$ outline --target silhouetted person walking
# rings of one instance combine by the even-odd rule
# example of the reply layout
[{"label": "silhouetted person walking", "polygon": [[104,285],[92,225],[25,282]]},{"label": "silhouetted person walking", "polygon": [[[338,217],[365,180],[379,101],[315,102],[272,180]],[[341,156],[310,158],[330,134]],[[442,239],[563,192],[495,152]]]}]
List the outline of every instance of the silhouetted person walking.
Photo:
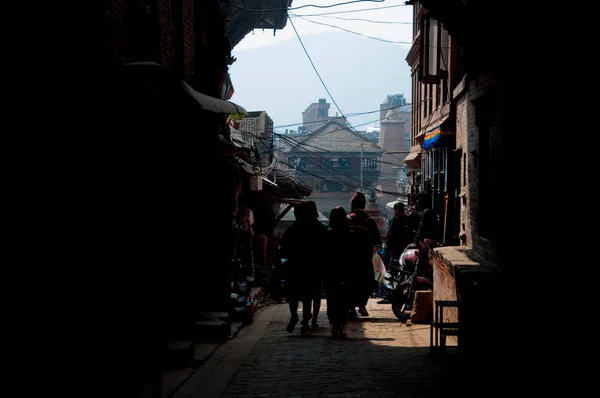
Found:
[{"label": "silhouetted person walking", "polygon": [[356,288],[356,297],[354,305],[351,311],[351,316],[356,316],[355,306],[359,308],[359,314],[362,316],[369,316],[366,306],[369,298],[377,284],[373,267],[372,259],[377,247],[381,242],[381,236],[376,221],[369,214],[365,212],[366,202],[366,197],[362,192],[357,192],[351,199],[351,212],[348,216],[350,228],[355,231],[361,236],[358,243],[360,247],[359,252],[355,260],[359,271],[361,275],[359,284]]},{"label": "silhouetted person walking", "polygon": [[332,338],[347,338],[346,327],[358,284],[362,275],[358,273],[356,258],[359,254],[360,244],[358,235],[350,229],[346,211],[343,207],[338,206],[330,210],[329,216],[330,220],[326,235],[326,256],[324,285],[327,297],[327,312],[331,328]]},{"label": "silhouetted person walking", "polygon": [[317,326],[317,318],[319,313],[324,269],[323,259],[325,226],[318,219],[318,213],[315,201],[310,201],[294,205],[295,221],[284,233],[280,242],[280,258],[287,259],[285,266],[285,281],[291,318],[286,329],[291,334],[299,320],[297,312],[299,301],[302,302],[303,315],[301,333],[305,334],[310,332],[309,324],[311,320],[313,328]]}]

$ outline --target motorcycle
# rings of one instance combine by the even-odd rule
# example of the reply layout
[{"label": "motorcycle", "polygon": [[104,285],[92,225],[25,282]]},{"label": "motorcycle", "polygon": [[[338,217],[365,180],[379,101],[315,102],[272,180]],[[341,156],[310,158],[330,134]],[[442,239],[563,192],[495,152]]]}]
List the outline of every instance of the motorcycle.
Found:
[{"label": "motorcycle", "polygon": [[408,319],[406,312],[411,310],[413,303],[416,290],[433,290],[433,272],[428,259],[428,254],[429,246],[422,243],[420,248],[414,244],[408,245],[397,260],[393,260],[388,273],[384,278],[386,282],[384,285],[388,293],[388,298],[392,305],[392,311],[399,320],[404,321]]}]

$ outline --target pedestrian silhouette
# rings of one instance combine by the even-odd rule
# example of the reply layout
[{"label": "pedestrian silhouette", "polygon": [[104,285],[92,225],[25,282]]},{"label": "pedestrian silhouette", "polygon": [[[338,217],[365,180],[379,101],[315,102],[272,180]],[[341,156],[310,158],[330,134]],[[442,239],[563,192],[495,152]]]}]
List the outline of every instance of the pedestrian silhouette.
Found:
[{"label": "pedestrian silhouette", "polygon": [[286,330],[291,333],[294,329],[299,320],[298,313],[299,302],[302,302],[302,325],[301,331],[303,335],[311,333],[310,323],[312,319],[312,331],[318,326],[317,319],[319,314],[324,270],[324,235],[327,227],[319,221],[317,207],[315,201],[309,201],[294,205],[295,222],[284,232],[280,241],[280,258],[285,260],[285,280],[290,317]]}]

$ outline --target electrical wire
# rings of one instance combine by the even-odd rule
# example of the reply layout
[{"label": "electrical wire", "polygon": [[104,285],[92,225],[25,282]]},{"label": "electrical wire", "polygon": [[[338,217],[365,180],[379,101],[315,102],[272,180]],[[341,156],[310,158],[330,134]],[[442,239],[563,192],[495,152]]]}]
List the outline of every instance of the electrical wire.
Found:
[{"label": "electrical wire", "polygon": [[[303,17],[299,17],[302,19],[314,24],[330,27],[341,30],[345,32],[354,34],[363,37],[384,42],[389,43],[395,44],[399,44],[412,45],[414,42],[406,41],[396,41],[385,39],[379,38],[372,36],[370,36],[338,26],[321,22],[314,21]],[[291,18],[290,21],[291,23]]]},{"label": "electrical wire", "polygon": [[[392,24],[409,25],[413,25],[416,23],[412,22],[390,21],[382,21],[360,18],[347,18],[331,16],[317,16],[321,18],[336,19],[346,21],[356,21],[372,23],[377,24]],[[294,14],[294,17],[302,18],[306,17],[306,15],[302,15]]]},{"label": "electrical wire", "polygon": [[343,11],[338,11],[322,13],[314,14],[302,14],[298,16],[320,16],[337,14],[341,14],[358,12],[371,11],[385,9],[400,7],[407,6],[406,4],[399,4],[397,5],[386,6],[380,7],[368,8],[351,10]]},{"label": "electrical wire", "polygon": [[[429,100],[425,99],[416,102],[406,103],[407,104],[391,107],[389,107],[377,110],[356,113],[352,113],[348,114],[344,117],[329,117],[326,121],[341,119],[346,119],[350,117],[366,115],[367,114],[377,113],[383,111],[387,111],[404,107],[409,107],[405,110],[401,110],[402,113],[411,111],[413,105],[418,105]],[[272,127],[277,129],[287,127],[299,126],[304,124],[304,122],[295,123],[284,125],[279,125]],[[379,122],[384,121],[386,117],[355,125],[355,127],[363,126],[367,124]]]},{"label": "electrical wire", "polygon": [[[320,75],[305,46],[293,22],[288,16],[288,18],[299,41],[306,55],[314,70],[333,103],[336,107],[340,114],[345,118],[345,116],[343,112],[331,94],[329,90]],[[363,137],[363,138],[373,146],[379,148],[378,146],[373,143],[369,140]],[[355,128],[347,121],[350,128],[358,134]],[[362,136],[359,134],[360,138]]]},{"label": "electrical wire", "polygon": [[[224,3],[224,5],[238,9],[247,12],[258,12],[256,13],[279,11],[285,11],[296,10],[309,7],[319,8],[323,9],[358,3],[372,2],[377,3],[382,3],[386,0],[353,0],[351,1],[337,3],[329,5],[317,5],[311,4],[295,7],[288,8],[284,7],[269,9],[248,9],[243,7],[228,3]],[[406,4],[397,6],[407,6]]]},{"label": "electrical wire", "polygon": [[[332,176],[328,178],[322,177],[281,160],[277,159],[277,163],[281,163],[286,165],[297,172],[296,178],[302,173],[306,173],[312,176],[317,177],[327,182],[349,186],[351,182],[355,182],[357,185],[352,185],[354,189],[360,187],[360,180],[353,176],[346,174],[342,170],[331,167],[327,167],[320,162],[316,168],[326,171],[345,176],[347,179],[343,180]],[[299,142],[296,142],[296,150],[301,153],[306,155],[308,165],[308,159],[319,159],[320,161],[321,156],[313,155],[311,152],[298,148],[302,145],[319,149],[320,148]],[[274,159],[268,167],[261,170],[259,154],[256,153],[259,163],[258,167],[262,175],[268,174],[267,168],[272,170],[276,165],[276,155],[273,156]],[[385,193],[392,194],[397,194],[394,192],[390,192],[378,189],[371,184],[369,188]],[[268,144],[258,135],[251,133],[246,133],[254,136],[265,145]],[[387,163],[398,167],[397,163],[384,162],[378,159],[372,159],[377,162],[382,163]],[[324,150],[323,152],[335,154],[343,154]],[[361,157],[353,156],[346,156],[344,157],[362,159]],[[358,171],[351,168],[347,171]],[[291,137],[285,137],[285,139],[291,140]],[[387,177],[388,179],[392,179],[392,177]]]},{"label": "electrical wire", "polygon": [[[330,117],[326,120],[346,119],[350,117],[360,116],[369,114],[376,113],[383,111],[387,111],[399,108],[406,106],[413,105],[410,103],[405,103],[407,104],[397,106],[389,107],[383,109],[379,109],[370,111],[356,113],[352,113],[348,114],[344,117],[344,116],[334,117]],[[305,124],[304,122],[295,123],[291,124],[274,126],[274,128],[280,128],[297,126]],[[408,109],[405,111],[407,112],[410,110]]]},{"label": "electrical wire", "polygon": [[[356,127],[373,123],[379,121],[385,120],[385,116],[383,119],[379,118],[368,122],[356,125]],[[322,136],[335,132],[348,128],[346,127],[341,127],[338,129],[331,130],[320,135],[322,135]],[[365,137],[361,134],[355,131],[358,134],[363,138],[367,140],[372,144],[373,144],[369,139]],[[307,136],[306,135],[299,138],[302,139]],[[376,145],[374,146],[381,149],[383,149]],[[397,159],[396,157],[390,154],[389,155]]]}]

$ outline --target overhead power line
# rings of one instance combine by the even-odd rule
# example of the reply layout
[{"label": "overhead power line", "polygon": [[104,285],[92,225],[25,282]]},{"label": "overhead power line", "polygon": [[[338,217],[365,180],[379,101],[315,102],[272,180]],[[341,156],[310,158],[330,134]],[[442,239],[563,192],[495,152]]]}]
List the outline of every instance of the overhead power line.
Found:
[{"label": "overhead power line", "polygon": [[307,14],[297,15],[300,16],[321,16],[328,15],[341,14],[358,12],[371,11],[385,9],[400,7],[407,6],[406,4],[400,4],[398,5],[386,6],[380,7],[368,8],[351,10],[330,12],[314,14]]},{"label": "overhead power line", "polygon": [[[369,114],[376,113],[383,111],[387,111],[400,108],[407,106],[412,105],[411,103],[405,103],[407,104],[391,107],[387,107],[383,109],[379,109],[370,111],[361,112],[346,114],[345,116],[341,116],[331,117],[327,119],[328,121],[333,120],[342,119],[346,119],[350,117],[360,116]],[[280,128],[297,126],[305,124],[304,122],[295,123],[291,124],[274,126],[273,128]],[[380,120],[382,119],[377,119]]]},{"label": "overhead power line", "polygon": [[[326,91],[329,95],[333,103],[336,107],[339,112],[344,118],[346,117],[341,109],[333,97],[325,83],[321,77],[308,52],[292,20],[288,14],[288,18],[299,41],[306,55],[314,70]],[[374,147],[379,147],[373,143],[365,137],[362,137],[354,127],[346,120],[347,123],[351,129],[371,145]]]},{"label": "overhead power line", "polygon": [[[321,18],[336,19],[346,21],[356,21],[372,23],[377,24],[391,24],[410,25],[414,25],[414,22],[410,22],[390,21],[382,21],[360,18],[347,18],[331,16],[320,16]],[[295,15],[295,17],[303,18],[304,16]]]},{"label": "overhead power line", "polygon": [[[324,9],[329,8],[358,3],[372,2],[377,3],[382,3],[386,0],[354,0],[350,1],[338,3],[328,5],[319,5],[311,4],[295,7],[288,8],[286,7],[281,7],[269,9],[250,9],[233,4],[227,3],[223,3],[227,6],[231,7],[247,12],[261,12],[284,11],[288,11],[311,7]],[[405,4],[397,6],[407,6]]]},{"label": "overhead power line", "polygon": [[370,36],[354,31],[335,25],[314,21],[307,18],[301,17],[302,19],[314,24],[330,27],[337,29],[363,37],[384,42],[395,44],[405,44],[410,45],[413,43],[409,41],[394,41],[386,39],[378,38],[379,37]]}]

